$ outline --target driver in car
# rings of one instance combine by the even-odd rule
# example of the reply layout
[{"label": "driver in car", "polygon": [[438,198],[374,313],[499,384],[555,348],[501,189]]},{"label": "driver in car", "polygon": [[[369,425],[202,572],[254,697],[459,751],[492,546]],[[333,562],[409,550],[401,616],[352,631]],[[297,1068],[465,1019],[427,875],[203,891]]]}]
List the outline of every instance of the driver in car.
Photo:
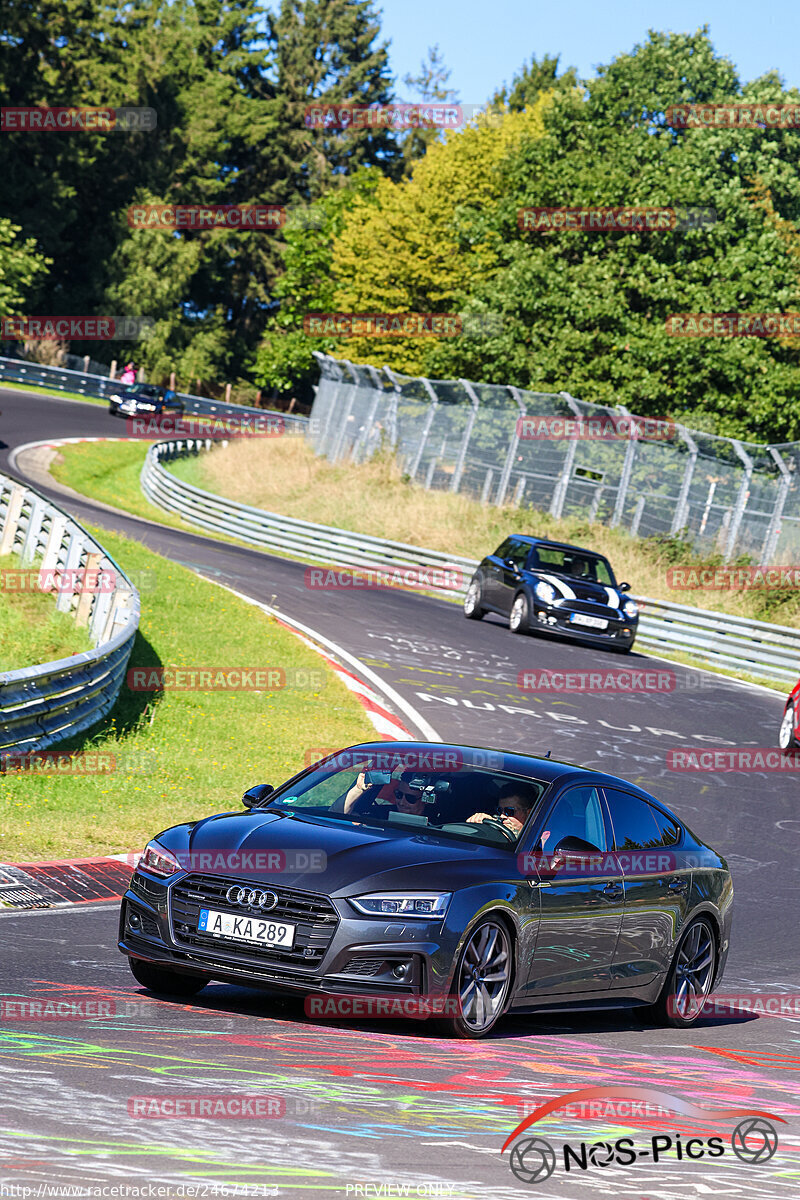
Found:
[{"label": "driver in car", "polygon": [[478,812],[467,818],[467,823],[479,823],[483,821],[492,821],[499,822],[516,835],[520,833],[534,805],[536,798],[534,790],[521,783],[511,782],[502,786],[497,796],[495,818],[484,812]]}]

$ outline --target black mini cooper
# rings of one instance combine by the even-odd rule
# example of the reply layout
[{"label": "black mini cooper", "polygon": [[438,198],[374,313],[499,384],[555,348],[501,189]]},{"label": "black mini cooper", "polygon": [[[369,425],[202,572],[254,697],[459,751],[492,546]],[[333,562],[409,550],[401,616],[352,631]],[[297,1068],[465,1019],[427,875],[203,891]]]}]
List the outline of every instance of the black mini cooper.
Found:
[{"label": "black mini cooper", "polygon": [[469,585],[464,602],[464,614],[469,619],[476,620],[491,612],[508,617],[510,629],[515,633],[546,632],[562,635],[591,644],[602,643],[625,653],[633,646],[638,625],[639,609],[635,601],[623,595],[631,588],[628,583],[617,583],[611,565],[605,557],[587,549],[522,535],[515,535],[506,539],[494,553],[481,561]]}]

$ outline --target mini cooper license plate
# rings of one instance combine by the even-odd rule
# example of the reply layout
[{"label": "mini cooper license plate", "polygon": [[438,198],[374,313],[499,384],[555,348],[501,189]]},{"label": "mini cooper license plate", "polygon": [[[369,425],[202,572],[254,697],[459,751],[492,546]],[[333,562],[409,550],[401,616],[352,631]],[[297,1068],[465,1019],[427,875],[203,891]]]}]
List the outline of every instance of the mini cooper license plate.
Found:
[{"label": "mini cooper license plate", "polygon": [[295,925],[259,917],[241,916],[231,913],[201,908],[199,912],[197,931],[211,936],[229,938],[271,946],[277,946],[290,948],[294,945]]},{"label": "mini cooper license plate", "polygon": [[579,613],[573,613],[571,619],[572,623],[591,628],[604,630],[607,629],[608,623],[607,619],[602,619]]}]

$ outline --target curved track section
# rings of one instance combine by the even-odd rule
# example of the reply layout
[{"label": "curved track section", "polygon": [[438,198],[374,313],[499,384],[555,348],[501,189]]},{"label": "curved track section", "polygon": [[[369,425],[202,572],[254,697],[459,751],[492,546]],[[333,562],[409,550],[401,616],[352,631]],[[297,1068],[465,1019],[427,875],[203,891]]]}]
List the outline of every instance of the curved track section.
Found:
[{"label": "curved track section", "polygon": [[[726,1193],[737,1196],[796,1195],[790,1146],[797,1148],[796,1019],[717,1017],[686,1032],[650,1028],[634,1018],[616,1015],[508,1020],[487,1043],[464,1044],[438,1040],[429,1029],[389,1023],[309,1024],[295,1001],[262,999],[237,988],[216,986],[191,1006],[158,1002],[137,990],[115,950],[115,911],[98,909],[0,917],[14,991],[23,996],[101,996],[113,999],[120,1015],[83,1023],[4,1023],[6,1100],[6,1153],[18,1160],[17,1181],[139,1183],[250,1185],[250,1195],[315,1195],[418,1195],[512,1197],[531,1192],[511,1174],[498,1148],[524,1114],[553,1093],[597,1083],[659,1086],[710,1107],[759,1107],[786,1116],[778,1159],[757,1168],[728,1154],[712,1162],[666,1161],[552,1176],[547,1187],[560,1196]],[[800,826],[796,775],[676,773],[667,768],[667,750],[680,746],[774,746],[783,700],[774,693],[706,675],[703,689],[686,686],[698,674],[676,666],[674,691],[640,695],[532,695],[516,686],[521,669],[608,669],[609,656],[591,648],[513,635],[493,617],[474,624],[444,601],[392,592],[310,592],[303,586],[304,565],[128,518],[61,497],[59,501],[81,518],[137,538],[162,554],[276,608],[342,645],[426,717],[442,739],[545,753],[627,776],[661,797],[729,858],[737,896],[732,945],[723,991],[800,992],[795,876]],[[119,425],[98,409],[15,392],[2,395],[0,470],[9,448],[41,437],[116,436]],[[166,1091],[176,1094],[265,1091],[284,1098],[283,1113],[276,1122],[144,1120],[130,1114],[129,1097]],[[555,1115],[539,1131],[560,1146],[630,1135],[648,1145],[653,1123],[600,1119],[584,1123]],[[659,1129],[691,1135],[691,1121],[662,1118]],[[610,665],[642,666],[653,661],[634,654]]]}]

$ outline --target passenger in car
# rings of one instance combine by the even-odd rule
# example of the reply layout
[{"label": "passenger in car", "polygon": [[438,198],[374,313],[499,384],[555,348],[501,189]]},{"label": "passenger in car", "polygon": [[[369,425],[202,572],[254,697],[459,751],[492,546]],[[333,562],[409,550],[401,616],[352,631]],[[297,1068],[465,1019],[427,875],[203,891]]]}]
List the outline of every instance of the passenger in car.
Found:
[{"label": "passenger in car", "polygon": [[[338,800],[332,807],[332,811],[341,811],[348,814],[366,795],[369,801],[385,801],[391,810],[414,815],[423,815],[427,807],[420,790],[411,788],[407,780],[413,777],[413,772],[407,771],[375,791],[375,785],[367,784],[366,773],[362,771],[346,794],[340,808]],[[365,807],[360,804],[356,811],[363,812]]]},{"label": "passenger in car", "polygon": [[[538,797],[534,789],[523,783],[510,782],[502,786],[497,796],[495,819],[500,818],[502,825],[519,835]],[[467,823],[479,823],[485,820],[492,820],[491,814],[478,812],[467,818]]]}]

